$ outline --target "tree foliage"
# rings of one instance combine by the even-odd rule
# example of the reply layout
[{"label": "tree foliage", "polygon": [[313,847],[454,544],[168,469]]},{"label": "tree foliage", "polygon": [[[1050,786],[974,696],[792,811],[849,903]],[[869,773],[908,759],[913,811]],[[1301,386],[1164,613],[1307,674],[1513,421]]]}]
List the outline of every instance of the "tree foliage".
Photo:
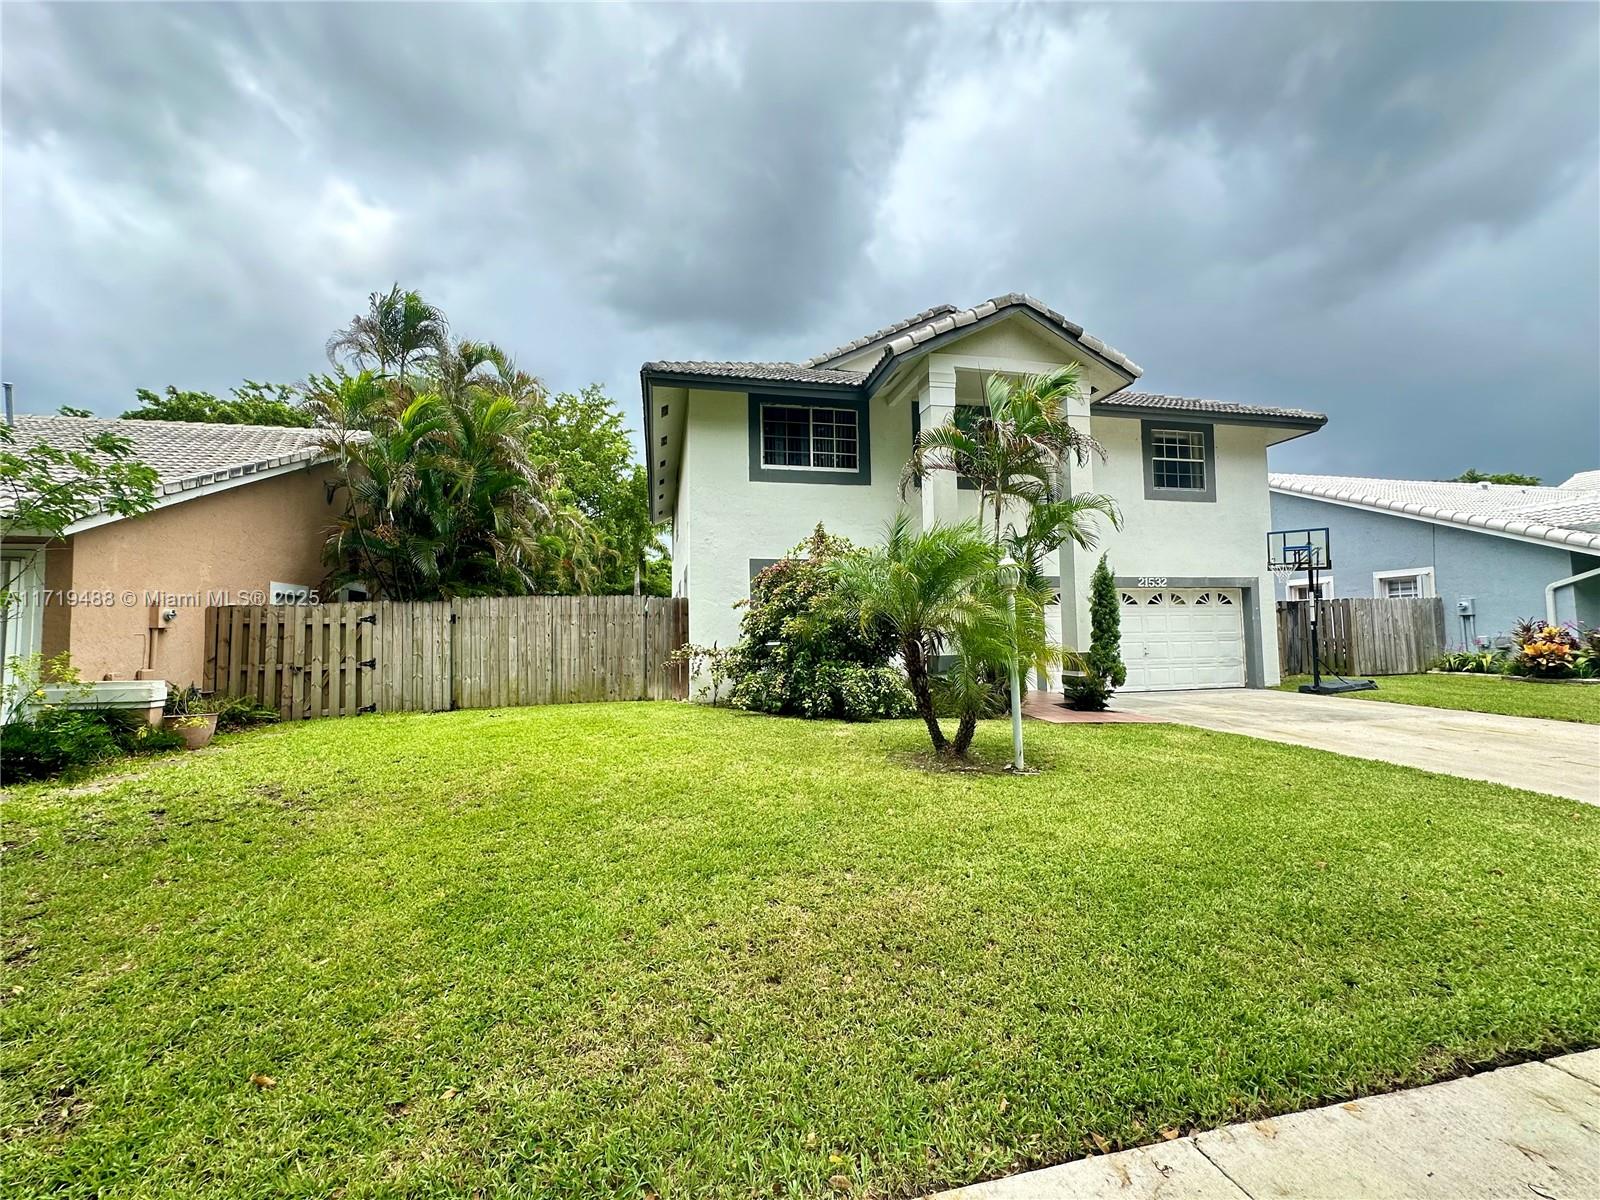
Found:
[{"label": "tree foliage", "polygon": [[1469,483],[1486,482],[1496,484],[1528,486],[1539,486],[1541,477],[1511,472],[1485,473],[1470,468],[1449,481]]},{"label": "tree foliage", "polygon": [[294,427],[311,427],[314,415],[303,403],[299,389],[292,385],[263,383],[247,380],[240,386],[232,389],[229,397],[221,398],[208,392],[181,390],[169,384],[162,394],[141,388],[135,392],[140,405],[123,413],[123,418],[131,419]]},{"label": "tree foliage", "polygon": [[[1069,458],[1086,464],[1092,454],[1106,457],[1102,446],[1068,421],[1067,402],[1081,386],[1075,364],[1049,372],[1017,380],[1008,375],[990,374],[985,383],[985,408],[959,408],[951,422],[922,430],[902,479],[902,488],[939,470],[957,473],[979,489],[982,510],[990,514],[993,546],[1001,545],[1003,511],[1007,501],[1019,501],[1032,510],[1059,500],[1059,471]],[[1071,497],[1077,509],[1059,514],[1064,521],[1071,516],[1065,536],[1083,537],[1089,512],[1115,513],[1109,497]]]},{"label": "tree foliage", "polygon": [[[1013,626],[1005,594],[997,581],[998,551],[976,522],[937,526],[917,532],[908,513],[902,512],[889,523],[883,546],[837,559],[832,568],[845,601],[854,606],[863,630],[882,626],[895,638],[917,714],[924,720],[934,751],[959,758],[967,754],[979,717],[993,710],[998,700],[996,682],[1009,668],[1013,651]],[[1016,594],[1015,645],[1019,669],[1045,670],[1059,656],[1046,635],[1044,613],[1051,593],[1024,580]],[[958,715],[954,738],[947,738],[940,724],[933,675],[941,654],[950,658],[939,685],[944,705]]]},{"label": "tree foliage", "polygon": [[546,400],[531,436],[535,451],[555,465],[568,498],[590,523],[604,552],[592,590],[602,594],[631,594],[637,581],[641,595],[667,596],[671,588],[670,559],[662,537],[664,527],[651,521],[648,478],[645,467],[635,461],[633,447],[619,411],[597,384],[575,393],[560,393]]},{"label": "tree foliage", "polygon": [[729,673],[734,682],[732,703],[750,710],[805,717],[862,720],[910,716],[914,705],[901,672],[889,665],[898,645],[892,631],[884,622],[862,622],[841,597],[835,566],[840,560],[863,553],[844,538],[830,536],[819,523],[812,535],[755,577],[741,623],[741,638],[730,660]]}]

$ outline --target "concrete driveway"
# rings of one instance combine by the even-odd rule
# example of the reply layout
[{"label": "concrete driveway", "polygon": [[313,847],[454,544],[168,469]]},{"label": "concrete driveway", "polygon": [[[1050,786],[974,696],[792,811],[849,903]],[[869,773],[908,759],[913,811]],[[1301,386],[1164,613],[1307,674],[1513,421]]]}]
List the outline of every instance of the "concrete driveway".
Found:
[{"label": "concrete driveway", "polygon": [[1174,722],[1415,767],[1434,772],[1510,785],[1600,805],[1600,726],[1262,689],[1221,690],[1123,694],[1117,707]]}]

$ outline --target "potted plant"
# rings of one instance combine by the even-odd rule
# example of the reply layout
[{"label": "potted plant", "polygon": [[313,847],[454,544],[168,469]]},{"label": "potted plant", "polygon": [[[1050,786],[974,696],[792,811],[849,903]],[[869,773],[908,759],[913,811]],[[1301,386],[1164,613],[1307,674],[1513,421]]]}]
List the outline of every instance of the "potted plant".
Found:
[{"label": "potted plant", "polygon": [[170,688],[162,723],[163,728],[181,737],[187,750],[196,750],[208,744],[215,733],[222,702],[202,695],[193,685],[185,688]]}]

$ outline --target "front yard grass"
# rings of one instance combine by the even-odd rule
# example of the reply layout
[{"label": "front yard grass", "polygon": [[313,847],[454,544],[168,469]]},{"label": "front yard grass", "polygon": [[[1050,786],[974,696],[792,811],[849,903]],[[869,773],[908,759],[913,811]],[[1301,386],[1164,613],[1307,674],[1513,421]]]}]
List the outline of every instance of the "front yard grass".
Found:
[{"label": "front yard grass", "polygon": [[[1438,673],[1375,677],[1379,690],[1342,693],[1350,698],[1480,712],[1600,724],[1600,685],[1523,682],[1492,675],[1462,673],[1440,674]],[[1279,687],[1289,691],[1310,680],[1310,676],[1287,676]]]},{"label": "front yard grass", "polygon": [[[237,736],[201,753],[74,788],[18,788],[4,800],[4,973],[0,993],[0,1172],[11,1196],[902,1196],[1164,1136],[1600,1043],[1600,809],[1502,787],[1173,725],[1028,726],[1033,775],[923,770],[921,726],[805,723],[674,704],[617,704],[320,721]],[[977,745],[995,763],[1007,757],[1007,728],[986,724]]]}]

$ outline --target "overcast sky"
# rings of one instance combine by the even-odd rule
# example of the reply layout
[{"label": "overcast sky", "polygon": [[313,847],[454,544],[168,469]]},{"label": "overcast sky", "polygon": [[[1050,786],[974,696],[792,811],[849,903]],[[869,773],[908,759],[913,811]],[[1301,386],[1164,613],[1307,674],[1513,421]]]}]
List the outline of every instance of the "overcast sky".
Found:
[{"label": "overcast sky", "polygon": [[1593,5],[1152,5],[1099,8],[764,6],[541,7],[383,4],[6,5],[0,6],[3,65],[3,368],[28,412],[72,404],[115,415],[142,385],[223,390],[244,378],[293,381],[324,367],[322,343],[373,291],[398,280],[445,307],[457,331],[498,341],[558,389],[600,381],[636,420],[639,363],[650,358],[803,358],[929,305],[1027,290],[1145,365],[1145,390],[1326,410],[1327,429],[1274,451],[1276,469],[1439,477],[1470,467],[1527,470],[1553,481],[1600,462],[1600,8]]}]

